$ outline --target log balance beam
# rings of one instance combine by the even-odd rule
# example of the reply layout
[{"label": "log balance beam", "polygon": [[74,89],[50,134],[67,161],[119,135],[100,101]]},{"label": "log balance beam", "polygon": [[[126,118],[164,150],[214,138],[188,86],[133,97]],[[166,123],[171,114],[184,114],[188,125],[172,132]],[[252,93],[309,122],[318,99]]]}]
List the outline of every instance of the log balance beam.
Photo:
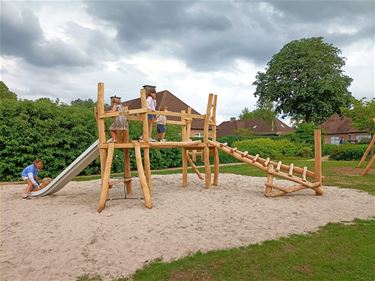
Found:
[{"label": "log balance beam", "polygon": [[[111,185],[110,176],[115,149],[122,149],[124,157],[124,190],[128,196],[132,194],[132,186],[130,160],[130,150],[134,149],[137,170],[143,195],[145,208],[153,208],[152,195],[152,183],[150,163],[150,149],[180,148],[182,155],[182,187],[188,187],[188,163],[200,180],[204,180],[205,188],[209,189],[212,185],[217,187],[219,183],[219,150],[220,150],[245,163],[258,168],[268,174],[266,183],[265,196],[270,197],[279,196],[306,188],[313,189],[317,195],[323,195],[322,182],[323,178],[321,167],[321,142],[320,131],[316,130],[314,134],[315,142],[315,172],[310,171],[306,168],[297,167],[292,164],[288,165],[262,158],[257,155],[253,156],[216,141],[216,119],[217,95],[209,94],[205,115],[193,114],[190,106],[181,112],[161,111],[153,111],[147,110],[146,89],[140,89],[141,108],[129,110],[126,106],[124,113],[128,120],[134,120],[142,123],[142,141],[130,140],[129,131],[125,131],[116,143],[109,143],[106,136],[105,119],[119,116],[120,112],[105,112],[104,97],[104,83],[98,83],[98,95],[97,106],[94,110],[98,128],[101,180],[101,191],[99,203],[97,210],[99,214],[105,208]],[[181,125],[181,141],[148,142],[148,114],[153,114],[176,117],[180,120],[167,120],[167,124]],[[190,140],[192,121],[195,119],[204,121],[203,139],[196,141]],[[290,187],[283,187],[273,183],[273,177],[278,177],[297,183]],[[197,151],[201,151],[201,158],[204,165],[204,177],[199,171],[195,165]],[[210,154],[213,158],[213,180],[210,164]],[[314,179],[309,182],[308,178]]]}]

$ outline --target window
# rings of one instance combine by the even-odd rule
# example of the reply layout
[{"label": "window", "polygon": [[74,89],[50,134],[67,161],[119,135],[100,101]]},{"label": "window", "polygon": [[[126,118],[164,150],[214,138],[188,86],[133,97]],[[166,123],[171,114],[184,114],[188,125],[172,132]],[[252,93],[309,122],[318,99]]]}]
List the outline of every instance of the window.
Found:
[{"label": "window", "polygon": [[356,135],[355,138],[357,142],[359,142],[363,139],[371,139],[371,135],[369,134],[362,134],[360,135]]},{"label": "window", "polygon": [[330,141],[331,144],[340,144],[340,137],[338,136],[331,136]]}]

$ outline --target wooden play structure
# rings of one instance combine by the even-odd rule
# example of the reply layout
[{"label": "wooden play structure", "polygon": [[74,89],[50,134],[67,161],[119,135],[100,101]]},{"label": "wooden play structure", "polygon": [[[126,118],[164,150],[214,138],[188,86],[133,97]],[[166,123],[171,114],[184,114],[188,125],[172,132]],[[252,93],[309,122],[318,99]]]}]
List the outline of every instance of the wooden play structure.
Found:
[{"label": "wooden play structure", "polygon": [[[129,131],[125,131],[121,142],[107,143],[105,124],[105,119],[119,116],[119,112],[106,113],[104,106],[104,83],[98,83],[98,99],[96,113],[99,137],[99,150],[102,181],[98,212],[102,211],[105,207],[111,185],[110,174],[115,149],[122,149],[124,157],[124,181],[124,189],[128,195],[132,194],[132,185],[129,150],[134,148],[137,169],[144,200],[144,205],[148,208],[152,208],[152,182],[150,164],[150,149],[173,148],[181,148],[182,156],[182,186],[186,187],[188,183],[188,163],[199,178],[205,181],[205,187],[210,189],[211,183],[218,187],[219,175],[219,150],[224,152],[245,163],[258,168],[268,174],[266,183],[265,196],[272,197],[284,195],[299,190],[309,188],[315,191],[316,195],[323,195],[322,182],[321,151],[321,137],[320,130],[314,131],[315,147],[315,172],[310,171],[305,167],[301,168],[293,165],[285,165],[280,161],[276,162],[262,158],[258,155],[252,156],[246,151],[242,152],[227,145],[216,141],[216,119],[217,95],[209,94],[205,115],[192,114],[189,107],[180,112],[162,111],[147,111],[146,94],[146,89],[140,89],[141,108],[129,110],[125,107],[125,114],[128,120],[135,120],[143,123],[142,140],[129,140]],[[167,120],[167,124],[181,125],[181,142],[148,142],[148,114],[153,114],[178,117],[179,120]],[[194,119],[200,119],[204,121],[204,132],[202,140],[194,141],[190,139],[191,124]],[[204,165],[204,177],[195,166],[196,155],[200,152]],[[294,182],[294,186],[284,187],[273,182],[274,177],[280,178]],[[210,164],[210,155],[213,156],[213,181]],[[140,151],[143,150],[143,159]]]},{"label": "wooden play structure", "polygon": [[[375,143],[375,135],[374,133],[372,139],[362,157],[360,161],[357,166],[358,167],[359,167],[365,162],[368,155],[373,148]],[[372,166],[375,162],[375,153],[370,160],[366,167],[362,173],[362,176],[366,175],[369,171]],[[372,118],[372,119],[375,125],[375,118]]]}]

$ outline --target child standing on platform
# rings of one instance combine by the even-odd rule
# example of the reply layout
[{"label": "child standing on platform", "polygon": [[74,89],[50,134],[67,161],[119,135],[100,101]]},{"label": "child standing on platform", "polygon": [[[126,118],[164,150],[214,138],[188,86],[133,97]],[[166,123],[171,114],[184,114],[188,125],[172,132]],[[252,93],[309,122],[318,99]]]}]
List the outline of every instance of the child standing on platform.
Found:
[{"label": "child standing on platform", "polygon": [[[157,134],[156,139],[160,140],[162,142],[166,141],[165,139],[166,127],[167,121],[167,117],[164,115],[159,115],[156,120],[157,126]],[[160,111],[166,111],[167,109],[168,108],[163,105],[161,106],[160,107]]]},{"label": "child standing on platform", "polygon": [[[147,110],[154,111],[156,110],[156,94],[155,90],[151,89],[147,94]],[[153,114],[148,114],[148,141],[154,142],[157,141],[150,136],[152,136],[152,132],[153,124],[155,120],[155,115]]]},{"label": "child standing on platform", "polygon": [[110,126],[109,130],[110,130],[112,140],[107,142],[111,142],[116,143],[118,140],[118,131],[127,131],[128,129],[128,123],[127,118],[125,115],[125,110],[122,104],[121,103],[121,98],[119,97],[115,96],[111,97],[111,102],[112,108],[110,112],[119,112],[119,116],[116,117],[114,123]]}]

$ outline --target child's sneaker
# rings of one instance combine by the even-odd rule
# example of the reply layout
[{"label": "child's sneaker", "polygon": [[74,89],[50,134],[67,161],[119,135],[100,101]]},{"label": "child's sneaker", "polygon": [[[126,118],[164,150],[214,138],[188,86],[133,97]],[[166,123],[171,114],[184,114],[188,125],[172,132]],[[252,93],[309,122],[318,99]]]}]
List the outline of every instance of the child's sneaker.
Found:
[{"label": "child's sneaker", "polygon": [[149,138],[148,141],[151,142],[158,142],[154,139],[152,138]]},{"label": "child's sneaker", "polygon": [[161,139],[160,142],[166,142],[166,139]]}]

